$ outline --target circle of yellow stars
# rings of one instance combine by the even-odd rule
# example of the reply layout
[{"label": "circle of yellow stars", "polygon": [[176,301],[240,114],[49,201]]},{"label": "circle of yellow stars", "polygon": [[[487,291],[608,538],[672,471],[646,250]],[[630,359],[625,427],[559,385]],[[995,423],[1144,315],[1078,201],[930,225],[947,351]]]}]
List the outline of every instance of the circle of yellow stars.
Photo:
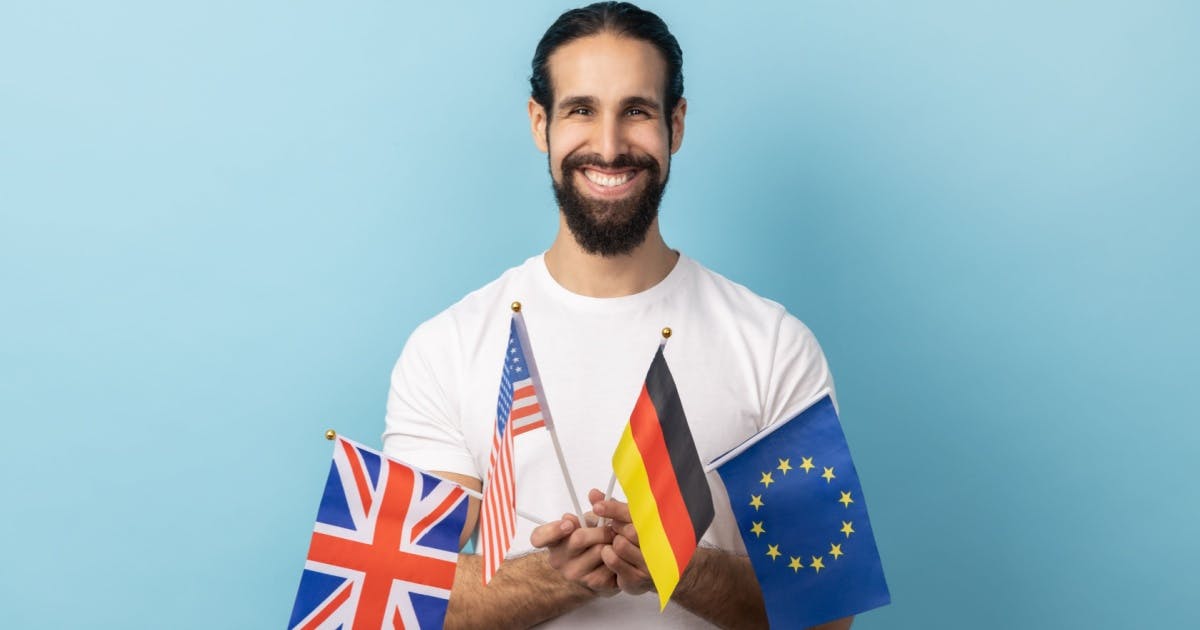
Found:
[{"label": "circle of yellow stars", "polygon": [[[840,533],[844,534],[843,543],[830,542],[830,549],[819,556],[811,556],[806,566],[801,556],[788,556],[787,568],[798,574],[801,569],[810,568],[819,574],[822,569],[826,568],[824,559],[826,555],[836,561],[843,555],[842,544],[855,533],[852,521],[842,521]],[[796,467],[792,467],[790,458],[778,458],[778,465],[775,469],[785,476],[791,471],[797,468],[804,471],[806,475],[816,468],[812,457],[801,457],[801,463]],[[751,494],[750,505],[756,512],[765,505],[762,499],[763,495],[772,483],[776,483],[773,471],[763,471],[759,482],[763,487],[764,492],[759,494]],[[768,533],[762,521],[752,521],[749,532],[759,538]],[[766,554],[773,562],[786,554],[780,551],[778,544],[768,544]],[[819,476],[829,484],[837,478],[834,467],[822,467],[823,471]],[[840,495],[838,502],[847,509],[854,501],[851,491],[839,491]]]}]

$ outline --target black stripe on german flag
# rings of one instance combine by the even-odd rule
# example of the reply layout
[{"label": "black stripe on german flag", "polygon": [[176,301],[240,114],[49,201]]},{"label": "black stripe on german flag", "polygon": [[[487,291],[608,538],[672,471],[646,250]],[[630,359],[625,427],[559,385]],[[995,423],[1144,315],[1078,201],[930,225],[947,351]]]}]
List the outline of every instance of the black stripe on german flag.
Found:
[{"label": "black stripe on german flag", "polygon": [[[682,515],[690,521],[694,539],[693,546],[698,543],[714,518],[713,502],[710,489],[673,378],[660,346],[652,362],[646,378],[646,391],[654,406],[661,430],[661,438],[670,457],[671,467],[679,494],[686,509],[686,515]],[[656,485],[652,478],[651,485]]]}]

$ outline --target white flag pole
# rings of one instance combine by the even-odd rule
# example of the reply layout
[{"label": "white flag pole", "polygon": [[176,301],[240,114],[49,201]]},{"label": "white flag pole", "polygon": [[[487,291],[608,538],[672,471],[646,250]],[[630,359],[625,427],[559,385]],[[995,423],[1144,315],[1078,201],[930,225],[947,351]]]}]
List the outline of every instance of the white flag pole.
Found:
[{"label": "white flag pole", "polygon": [[525,324],[520,302],[514,301],[511,306],[518,336],[526,355],[526,363],[533,381],[535,393],[539,404],[546,428],[550,435],[568,493],[581,524],[585,521],[578,496],[575,490],[557,434],[548,403],[546,399]]},{"label": "white flag pole", "polygon": [[[431,473],[425,473],[440,480],[457,485],[469,496],[482,501],[484,496],[481,493],[461,485],[454,481],[443,478]],[[515,511],[517,515],[537,525],[545,525],[546,521],[526,513],[518,508]]]},{"label": "white flag pole", "polygon": [[[482,494],[455,481],[443,477],[386,455],[383,456],[402,464],[407,467],[417,472],[428,475],[442,482],[451,484],[456,486],[469,496],[481,501],[484,499]],[[519,509],[516,510],[517,515],[537,525],[545,525],[546,521],[523,512]],[[328,429],[325,433],[326,439],[332,441],[339,437],[337,433],[332,429]],[[342,439],[357,445],[358,443],[343,437]]]},{"label": "white flag pole", "polygon": [[[610,480],[605,495],[605,501],[611,500],[616,483],[617,480],[615,470],[610,478]],[[606,517],[599,519],[598,526],[601,527],[606,526],[611,522],[611,518]]]}]

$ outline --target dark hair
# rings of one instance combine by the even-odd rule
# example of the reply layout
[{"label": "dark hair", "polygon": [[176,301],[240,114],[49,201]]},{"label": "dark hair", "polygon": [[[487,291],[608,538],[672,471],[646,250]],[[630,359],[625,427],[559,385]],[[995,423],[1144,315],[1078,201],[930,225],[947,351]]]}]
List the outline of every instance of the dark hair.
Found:
[{"label": "dark hair", "polygon": [[530,80],[532,98],[545,109],[549,118],[553,105],[553,89],[548,70],[549,57],[560,47],[577,39],[602,33],[608,33],[645,41],[656,47],[666,62],[665,116],[670,129],[670,115],[683,95],[682,51],[677,40],[670,32],[665,22],[654,13],[641,9],[630,2],[599,2],[563,13],[547,30],[538,44],[532,60],[532,73]]}]

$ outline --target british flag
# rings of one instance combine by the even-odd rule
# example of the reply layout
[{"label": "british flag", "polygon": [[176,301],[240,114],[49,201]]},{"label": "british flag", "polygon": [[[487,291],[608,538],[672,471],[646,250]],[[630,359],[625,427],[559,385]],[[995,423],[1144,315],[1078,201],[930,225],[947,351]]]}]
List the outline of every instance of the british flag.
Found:
[{"label": "british flag", "polygon": [[288,628],[308,630],[376,630],[382,628],[441,628],[455,571],[459,537],[465,521],[468,505],[462,488],[402,464],[360,444],[338,437],[297,597]]},{"label": "british flag", "polygon": [[542,395],[542,389],[521,312],[513,315],[510,324],[510,333],[503,365],[497,405],[497,412],[487,480],[482,501],[480,532],[484,584],[490,582],[508,550],[515,532],[515,512],[516,508],[513,442],[514,436],[542,427],[553,426]]}]

